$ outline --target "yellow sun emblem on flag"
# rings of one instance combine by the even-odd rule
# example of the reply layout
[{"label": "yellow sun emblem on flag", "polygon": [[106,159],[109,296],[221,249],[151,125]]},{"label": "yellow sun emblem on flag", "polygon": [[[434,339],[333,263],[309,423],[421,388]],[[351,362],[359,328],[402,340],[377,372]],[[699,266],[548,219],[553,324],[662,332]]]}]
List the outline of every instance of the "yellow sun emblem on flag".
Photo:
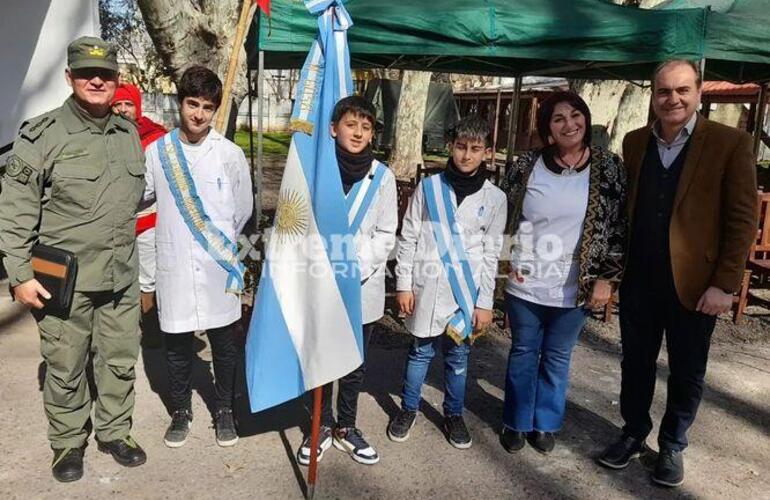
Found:
[{"label": "yellow sun emblem on flag", "polygon": [[277,205],[276,218],[276,231],[279,241],[296,238],[304,234],[308,227],[308,208],[305,200],[297,191],[285,189],[280,193]]}]

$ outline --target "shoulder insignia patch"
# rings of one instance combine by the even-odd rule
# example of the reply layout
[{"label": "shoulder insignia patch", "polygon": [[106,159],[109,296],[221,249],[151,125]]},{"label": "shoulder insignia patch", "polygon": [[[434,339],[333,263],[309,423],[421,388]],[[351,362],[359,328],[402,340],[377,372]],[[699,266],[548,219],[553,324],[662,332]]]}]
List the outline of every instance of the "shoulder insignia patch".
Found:
[{"label": "shoulder insignia patch", "polygon": [[20,130],[19,135],[31,142],[35,142],[42,134],[43,131],[55,121],[52,116],[50,114],[42,116],[38,119],[34,119],[23,124]]},{"label": "shoulder insignia patch", "polygon": [[31,176],[34,172],[30,165],[28,164],[17,155],[11,155],[6,166],[6,175],[11,178],[22,184],[27,184]]}]

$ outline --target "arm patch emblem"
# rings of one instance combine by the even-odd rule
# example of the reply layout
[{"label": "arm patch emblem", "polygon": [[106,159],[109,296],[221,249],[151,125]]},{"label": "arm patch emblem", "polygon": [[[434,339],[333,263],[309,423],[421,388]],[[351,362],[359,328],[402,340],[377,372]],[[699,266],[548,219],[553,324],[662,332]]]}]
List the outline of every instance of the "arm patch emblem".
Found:
[{"label": "arm patch emblem", "polygon": [[11,155],[8,161],[6,169],[6,175],[11,178],[22,184],[27,184],[31,176],[34,172],[32,168],[26,162],[16,155]]}]

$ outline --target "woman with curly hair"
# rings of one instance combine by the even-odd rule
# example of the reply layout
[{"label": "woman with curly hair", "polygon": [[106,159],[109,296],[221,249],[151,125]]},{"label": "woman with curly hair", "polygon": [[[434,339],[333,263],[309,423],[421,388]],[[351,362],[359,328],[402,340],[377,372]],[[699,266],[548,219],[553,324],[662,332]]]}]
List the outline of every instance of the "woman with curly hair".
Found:
[{"label": "woman with curly hair", "polygon": [[512,269],[506,285],[506,308],[511,327],[512,343],[507,370],[501,444],[511,454],[522,448],[527,440],[538,452],[549,453],[555,445],[555,433],[560,430],[564,418],[571,354],[590,309],[600,308],[606,305],[622,275],[626,230],[626,178],[624,166],[618,156],[590,144],[591,118],[587,104],[574,92],[556,92],[543,102],[538,112],[537,129],[545,147],[523,154],[507,172],[501,186],[509,200],[513,241],[511,260]]}]

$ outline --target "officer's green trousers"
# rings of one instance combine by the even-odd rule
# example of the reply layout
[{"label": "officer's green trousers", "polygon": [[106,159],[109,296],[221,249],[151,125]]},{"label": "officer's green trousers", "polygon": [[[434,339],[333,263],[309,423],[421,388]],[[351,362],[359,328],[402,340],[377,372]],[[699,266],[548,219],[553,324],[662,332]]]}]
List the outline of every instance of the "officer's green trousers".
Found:
[{"label": "officer's green trousers", "polygon": [[89,354],[93,351],[93,371],[97,394],[93,422],[96,438],[101,441],[111,441],[129,435],[134,404],[135,365],[140,345],[139,321],[140,315],[138,282],[120,292],[75,292],[70,313],[66,320],[36,312],[41,338],[41,352],[46,365],[43,393],[44,408],[49,422],[48,437],[53,448],[80,447],[87,441],[92,401],[86,375]]}]

